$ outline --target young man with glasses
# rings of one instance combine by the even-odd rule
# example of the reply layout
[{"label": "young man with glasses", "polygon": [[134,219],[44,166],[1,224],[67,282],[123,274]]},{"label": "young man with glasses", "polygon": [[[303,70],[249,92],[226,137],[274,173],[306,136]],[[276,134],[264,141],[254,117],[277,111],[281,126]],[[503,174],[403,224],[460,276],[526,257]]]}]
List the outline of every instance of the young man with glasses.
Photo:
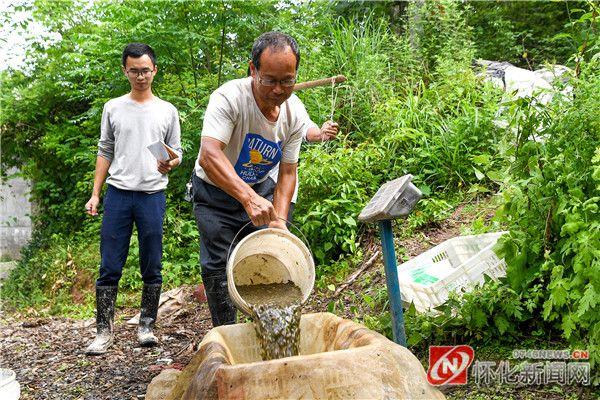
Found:
[{"label": "young man with glasses", "polygon": [[285,229],[297,180],[297,164],[300,147],[304,136],[330,137],[337,133],[337,124],[326,124],[323,131],[311,121],[301,101],[292,93],[296,80],[300,57],[297,42],[288,35],[277,32],[269,32],[261,35],[253,44],[250,77],[227,82],[211,94],[204,118],[199,155],[193,178],[194,199],[194,211],[200,235],[200,259],[203,279],[213,326],[236,323],[236,311],[229,298],[227,287],[226,264],[229,248],[237,244],[232,242],[239,230],[238,241],[261,226]]},{"label": "young man with glasses", "polygon": [[[181,162],[182,155],[178,112],[173,105],[153,95],[151,89],[153,79],[157,72],[156,57],[151,47],[142,43],[131,43],[125,47],[122,57],[122,71],[129,81],[132,90],[127,94],[110,100],[104,105],[92,196],[86,205],[86,212],[93,216],[98,215],[99,200],[103,184],[106,178],[107,190],[104,198],[101,234],[99,278],[96,282],[97,334],[95,339],[86,349],[86,354],[95,355],[105,353],[113,341],[113,321],[118,285],[127,256],[134,222],[138,233],[140,270],[144,284],[142,292],[141,313],[138,329],[138,341],[141,346],[153,346],[159,342],[152,330],[156,320],[162,282],[161,267],[163,223],[166,204],[164,191],[168,183],[167,174]],[[169,161],[157,161],[147,146],[160,140],[172,148],[177,157]]]}]

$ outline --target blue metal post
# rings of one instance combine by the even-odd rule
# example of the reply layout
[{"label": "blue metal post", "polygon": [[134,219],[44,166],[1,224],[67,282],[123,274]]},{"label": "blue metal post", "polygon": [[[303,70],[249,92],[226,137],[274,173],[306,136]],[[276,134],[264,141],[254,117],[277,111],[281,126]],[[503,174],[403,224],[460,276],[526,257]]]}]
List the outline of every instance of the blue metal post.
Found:
[{"label": "blue metal post", "polygon": [[382,245],[388,295],[391,311],[393,335],[396,343],[406,347],[406,337],[401,297],[399,284],[396,258],[393,239],[393,234],[391,220],[383,220],[379,222]]}]

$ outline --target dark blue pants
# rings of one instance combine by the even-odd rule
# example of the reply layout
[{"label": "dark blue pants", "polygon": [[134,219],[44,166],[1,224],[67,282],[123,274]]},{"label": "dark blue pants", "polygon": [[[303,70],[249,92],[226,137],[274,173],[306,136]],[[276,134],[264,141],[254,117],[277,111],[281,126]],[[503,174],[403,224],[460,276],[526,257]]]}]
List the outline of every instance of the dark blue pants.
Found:
[{"label": "dark blue pants", "polygon": [[122,274],[122,270],[127,258],[133,226],[135,222],[138,233],[140,270],[144,284],[162,284],[161,268],[163,224],[166,205],[166,200],[164,191],[149,194],[144,192],[122,190],[109,185],[104,200],[104,208],[101,232],[101,256],[100,275],[96,283],[100,286],[117,286]]}]

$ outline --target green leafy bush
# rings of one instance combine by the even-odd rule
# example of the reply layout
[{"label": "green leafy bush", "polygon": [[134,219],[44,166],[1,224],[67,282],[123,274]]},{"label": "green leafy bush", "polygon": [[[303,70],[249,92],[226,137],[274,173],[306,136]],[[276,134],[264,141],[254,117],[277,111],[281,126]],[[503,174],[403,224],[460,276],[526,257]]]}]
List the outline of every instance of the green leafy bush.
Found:
[{"label": "green leafy bush", "polygon": [[[484,285],[460,296],[454,295],[443,305],[437,308],[439,315],[417,314],[413,306],[406,312],[408,344],[418,351],[424,351],[430,343],[480,343],[501,337],[507,342],[518,343],[524,335],[543,340],[565,340],[575,349],[589,350],[594,376],[597,383],[600,316],[598,312],[600,283],[600,118],[596,108],[600,101],[600,69],[596,63],[586,67],[580,79],[572,82],[575,86],[574,97],[558,98],[554,103],[544,106],[522,99],[513,103],[513,124],[509,129],[508,145],[503,154],[505,158],[504,182],[502,186],[503,203],[496,216],[496,222],[508,228],[509,233],[500,240],[496,250],[507,262],[507,277],[497,281],[486,280]],[[364,318],[365,323],[391,334],[388,316],[381,314]]]},{"label": "green leafy bush", "polygon": [[[597,65],[589,65],[579,81],[573,82],[576,86],[573,101],[564,100],[545,107],[542,113],[532,111],[536,106],[525,102],[519,104],[515,115],[517,132],[516,145],[508,155],[511,162],[504,191],[505,203],[500,213],[510,227],[510,234],[502,243],[501,251],[509,266],[507,272],[510,288],[525,295],[541,289],[544,293],[535,304],[536,310],[544,320],[556,327],[573,345],[588,346],[594,364],[598,362],[597,356],[600,343],[600,315],[596,306],[600,303],[600,172],[600,116],[597,110],[600,99],[600,72]],[[540,133],[535,129],[544,126]]]},{"label": "green leafy bush", "polygon": [[586,5],[586,1],[550,2],[485,1],[487,2],[468,2],[467,22],[473,27],[473,39],[476,43],[477,57],[492,60],[510,62],[523,68],[536,69],[545,62],[563,63],[576,51],[579,41],[570,40],[565,34],[576,34],[580,29],[572,29],[570,24]]}]

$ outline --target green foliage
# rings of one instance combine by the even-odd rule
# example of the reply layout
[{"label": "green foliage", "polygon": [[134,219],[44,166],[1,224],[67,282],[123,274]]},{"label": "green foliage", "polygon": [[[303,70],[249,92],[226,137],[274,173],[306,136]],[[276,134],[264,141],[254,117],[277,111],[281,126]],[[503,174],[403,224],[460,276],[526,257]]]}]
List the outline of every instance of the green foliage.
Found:
[{"label": "green foliage", "polygon": [[[392,34],[383,24],[368,18],[358,23],[339,20],[330,29],[338,43],[333,48],[332,58],[339,61],[341,70],[353,75],[338,99],[341,105],[336,110],[344,129],[354,129],[338,142],[307,146],[303,150],[299,173],[301,183],[297,208],[297,217],[310,240],[322,272],[331,270],[337,254],[355,253],[358,237],[357,215],[379,186],[391,178],[411,172],[425,194],[451,192],[476,182],[483,188],[496,185],[485,174],[496,167],[494,157],[498,131],[492,123],[498,107],[499,93],[490,88],[481,91],[467,59],[458,64],[454,56],[449,60],[439,57],[436,70],[431,73],[437,80],[429,85],[403,87],[400,83],[418,82],[419,71],[387,69],[387,75],[375,72],[396,60],[412,60],[406,39],[396,39],[398,46],[390,47]],[[425,213],[421,212],[420,226],[443,216],[444,200],[429,199],[423,202]],[[321,93],[305,97],[307,108],[313,104],[313,99],[323,102]],[[399,92],[395,93],[389,88],[397,88]]]},{"label": "green foliage", "polygon": [[[592,64],[585,69],[580,80],[571,82],[575,85],[574,99],[564,98],[542,108],[524,99],[513,103],[513,123],[508,140],[511,144],[505,149],[506,167],[502,188],[504,200],[496,219],[508,227],[510,233],[502,238],[496,250],[508,263],[507,277],[496,282],[486,279],[485,285],[459,297],[455,294],[443,305],[437,308],[438,314],[418,314],[412,306],[405,315],[409,346],[421,353],[432,343],[483,343],[501,336],[506,343],[518,343],[524,334],[545,341],[567,341],[571,347],[589,350],[593,367],[597,374],[600,319],[597,310],[600,302],[598,274],[600,265],[600,214],[598,210],[600,198],[600,119],[596,109],[600,99],[600,68]],[[380,314],[363,318],[365,323],[391,335],[388,316]]]},{"label": "green foliage", "polygon": [[[44,251],[34,251],[22,261],[12,273],[9,280],[3,284],[1,292],[4,304],[10,308],[26,308],[33,307],[45,313],[55,314],[60,313],[78,313],[82,305],[93,304],[94,295],[93,284],[93,276],[97,269],[97,261],[99,250],[99,241],[84,241],[79,238],[67,237],[55,234],[48,238],[47,245],[43,245],[39,236],[34,239],[29,249],[39,246]],[[85,312],[89,313],[92,310],[88,308]]]},{"label": "green foliage", "polygon": [[[546,106],[543,113],[531,112],[535,105],[523,103],[518,105],[516,116],[516,145],[508,157],[512,162],[505,189],[505,203],[500,215],[510,224],[510,235],[503,241],[501,250],[509,266],[507,273],[511,288],[525,295],[543,287],[547,294],[534,304],[543,319],[562,331],[563,336],[575,345],[587,345],[592,355],[600,344],[600,321],[596,306],[600,298],[600,283],[598,276],[600,265],[600,216],[598,209],[600,202],[600,133],[600,119],[597,109],[600,99],[600,74],[597,65],[589,65],[581,80],[576,82],[576,92],[572,103],[558,102],[552,107]],[[541,139],[536,140],[536,127],[544,126]],[[598,359],[593,356],[592,361],[597,363]]]},{"label": "green foliage", "polygon": [[[544,296],[541,291],[533,291],[525,296],[516,292],[502,281],[492,281],[486,278],[486,283],[483,287],[479,287],[470,292],[462,294],[460,299],[456,294],[452,294],[449,300],[443,305],[437,308],[438,314],[418,314],[412,306],[406,314],[408,344],[421,351],[425,350],[432,340],[436,343],[480,343],[491,338],[503,337],[505,342],[515,342],[529,323],[535,316],[535,309],[534,304]],[[540,325],[528,333],[535,337],[543,337],[547,338],[559,336],[557,331],[549,330]]]},{"label": "green foliage", "polygon": [[[364,205],[375,191],[383,176],[376,174],[379,169],[375,167],[383,158],[383,152],[375,147],[365,144],[354,148],[338,147],[330,155],[325,152],[326,147],[313,146],[306,151],[300,172],[302,181],[298,202],[298,220],[302,225],[304,233],[310,238],[312,247],[317,249],[314,253],[319,262],[324,263],[332,259],[332,255],[340,252],[351,253],[356,251],[358,227],[357,216]],[[348,160],[342,164],[336,160]],[[364,172],[356,175],[356,171]]]},{"label": "green foliage", "polygon": [[577,48],[584,41],[571,35],[579,36],[582,30],[572,24],[582,13],[587,4],[594,6],[592,2],[576,1],[521,2],[509,1],[483,1],[481,2],[469,2],[467,17],[469,25],[473,26],[473,39],[476,45],[476,56],[484,59],[510,62],[520,67],[534,69],[545,62],[558,63],[565,63],[576,52]]},{"label": "green foliage", "polygon": [[[443,305],[437,308],[438,314],[418,314],[412,306],[405,315],[409,346],[421,353],[432,343],[484,343],[499,337],[508,343],[519,343],[524,333],[545,342],[566,341],[572,348],[589,349],[593,369],[597,375],[600,318],[597,310],[600,302],[598,274],[600,265],[600,146],[600,119],[596,110],[600,100],[600,69],[597,64],[586,65],[580,80],[574,81],[575,91],[573,98],[557,98],[554,103],[544,106],[525,100],[514,102],[508,144],[504,151],[505,163],[503,190],[503,204],[497,213],[496,222],[508,226],[509,234],[501,239],[495,251],[507,261],[507,277],[498,281],[487,279],[484,285],[460,296],[455,294]],[[364,318],[364,322],[390,335],[389,316],[377,314]]]},{"label": "green foliage", "polygon": [[323,45],[317,47],[311,42],[312,51],[307,54],[302,69],[302,76],[311,79],[342,74],[346,76],[348,81],[334,88],[326,87],[299,94],[308,109],[313,111],[315,120],[326,120],[331,118],[331,111],[335,120],[340,123],[340,131],[344,141],[362,141],[371,137],[372,106],[393,95],[393,90],[406,80],[401,76],[408,71],[412,61],[406,41],[391,34],[386,20],[376,20],[370,17],[360,20],[349,20],[342,18],[326,20],[322,28],[328,33],[323,39]]},{"label": "green foliage", "polygon": [[444,61],[448,66],[456,63],[461,64],[465,62],[469,63],[472,57],[473,49],[471,38],[471,27],[467,25],[464,12],[457,2],[449,0],[435,1],[411,2],[408,7],[408,22],[407,26],[408,36],[412,49],[417,55],[423,69],[424,80],[428,82],[433,78],[431,74],[438,68],[438,63]]},{"label": "green foliage", "polygon": [[470,183],[480,182],[488,185],[493,182],[483,174],[493,168],[495,151],[498,140],[498,132],[493,122],[497,107],[498,93],[492,90],[481,90],[476,87],[477,81],[466,65],[461,70],[454,65],[452,73],[447,72],[428,88],[421,86],[420,91],[401,99],[392,99],[376,107],[377,115],[376,126],[386,133],[380,144],[396,157],[392,161],[391,170],[400,174],[401,170],[409,171],[418,176],[426,186],[427,192],[461,188]]},{"label": "green foliage", "polygon": [[[598,184],[600,155],[598,129],[599,80],[598,65],[593,62],[598,57],[592,52],[585,54],[592,62],[581,69],[580,79],[571,81],[575,88],[574,97],[555,94],[555,102],[546,106],[522,98],[507,105],[510,110],[508,136],[500,132],[496,133],[496,150],[502,152],[504,161],[483,154],[473,157],[476,178],[488,178],[503,189],[504,202],[496,220],[509,227],[510,234],[502,240],[498,250],[508,263],[507,278],[498,282],[487,281],[484,286],[462,296],[459,300],[455,295],[433,315],[418,314],[411,307],[405,316],[410,346],[424,351],[433,341],[443,344],[486,341],[499,337],[514,343],[522,339],[523,333],[545,340],[567,340],[573,348],[585,348],[597,355],[600,322],[598,315],[598,267],[600,263],[600,217],[598,211],[600,188]],[[385,314],[364,317],[364,322],[389,334],[389,319]],[[592,11],[573,23],[593,28],[586,35],[588,46],[595,46],[593,21],[596,14]],[[592,354],[592,364],[597,372],[598,356]],[[582,55],[586,45],[576,50]]]},{"label": "green foliage", "polygon": [[433,198],[424,198],[419,201],[417,209],[408,217],[408,226],[413,233],[415,229],[421,228],[432,223],[440,223],[448,218],[454,208],[454,205],[445,200]]}]

